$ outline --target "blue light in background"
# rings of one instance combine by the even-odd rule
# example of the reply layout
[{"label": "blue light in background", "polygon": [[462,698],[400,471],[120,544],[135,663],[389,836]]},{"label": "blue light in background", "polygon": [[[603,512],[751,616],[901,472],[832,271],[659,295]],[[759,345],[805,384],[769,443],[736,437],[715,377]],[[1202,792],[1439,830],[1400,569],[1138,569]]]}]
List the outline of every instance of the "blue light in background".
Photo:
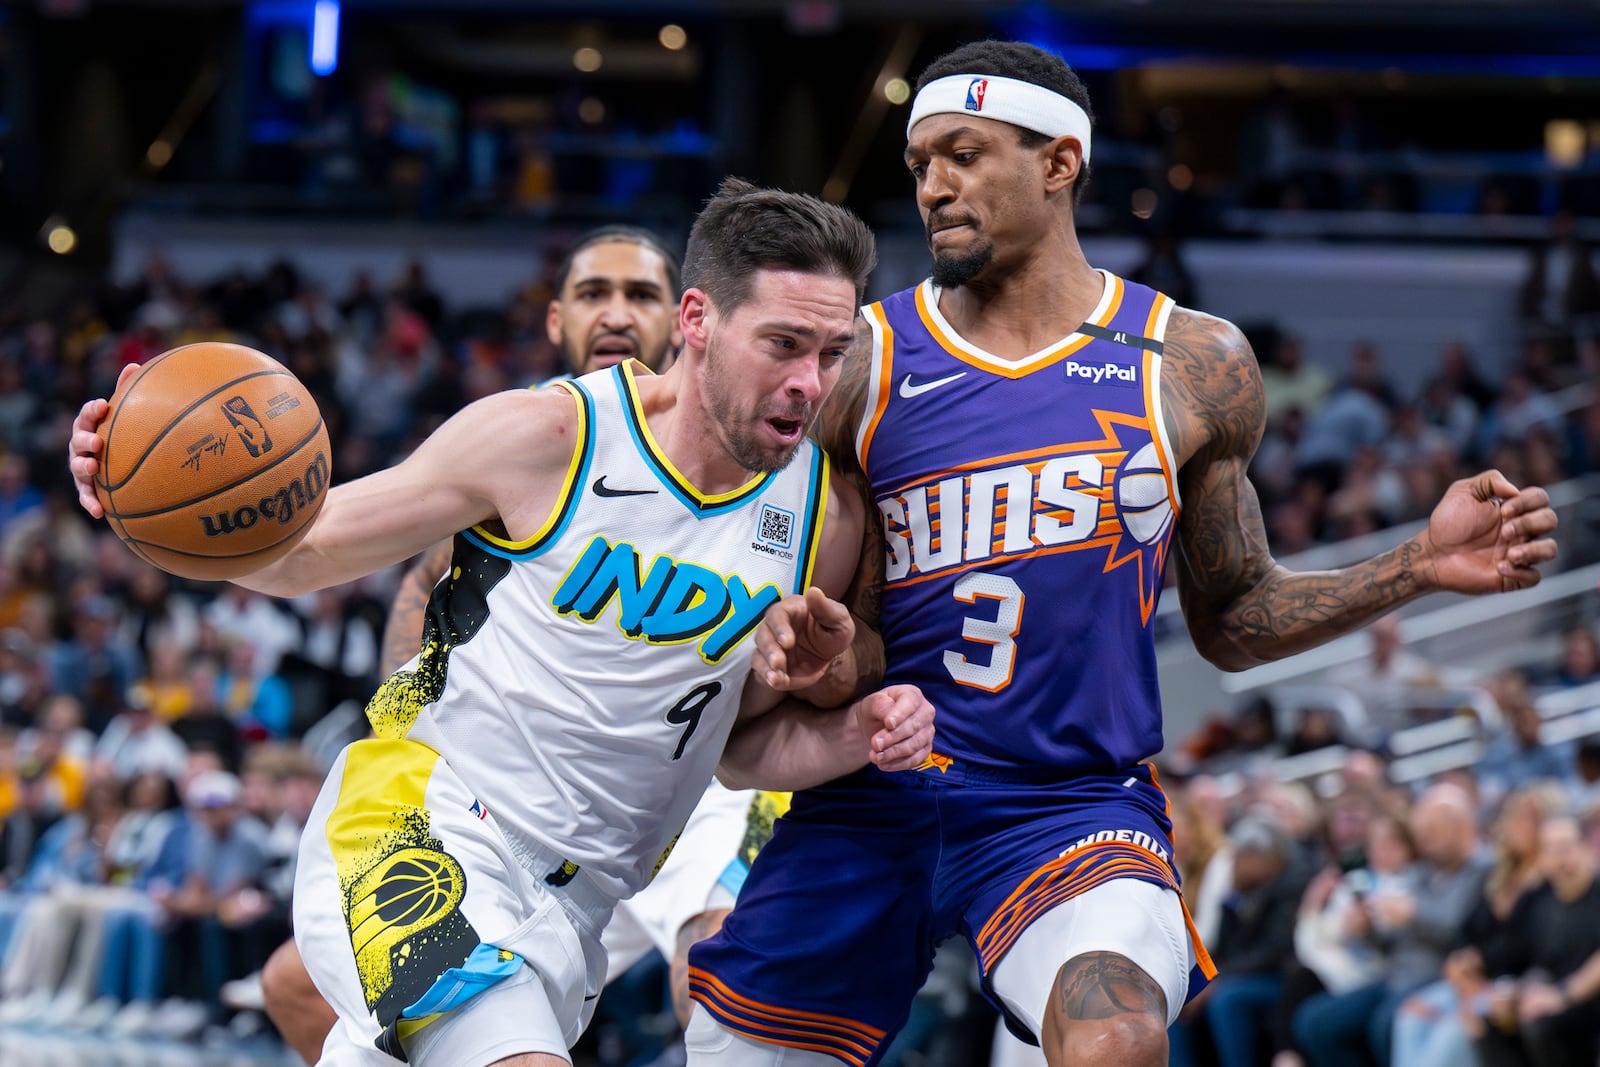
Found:
[{"label": "blue light in background", "polygon": [[340,0],[317,0],[313,5],[309,64],[313,73],[320,76],[331,75],[337,67],[340,14]]}]

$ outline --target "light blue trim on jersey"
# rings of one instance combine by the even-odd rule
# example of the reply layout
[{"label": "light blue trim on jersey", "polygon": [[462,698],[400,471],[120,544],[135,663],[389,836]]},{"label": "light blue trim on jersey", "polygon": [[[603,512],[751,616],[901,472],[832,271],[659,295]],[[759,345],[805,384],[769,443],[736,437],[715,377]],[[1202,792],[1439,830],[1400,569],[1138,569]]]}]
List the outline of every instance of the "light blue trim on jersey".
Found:
[{"label": "light blue trim on jersey", "polygon": [[806,590],[808,572],[812,569],[814,553],[820,536],[819,509],[826,507],[826,496],[825,491],[828,480],[825,474],[828,462],[826,454],[822,448],[813,442],[807,441],[811,451],[811,472],[804,518],[801,524],[801,541],[797,551],[795,593],[803,595]]},{"label": "light blue trim on jersey", "polygon": [[524,964],[523,958],[515,953],[479,943],[460,966],[446,970],[420,999],[400,1012],[401,1018],[416,1019],[453,1010],[519,971]]},{"label": "light blue trim on jersey", "polygon": [[749,875],[750,867],[742,858],[736,858],[727,865],[719,877],[716,884],[725,889],[736,899],[739,895]]},{"label": "light blue trim on jersey", "polygon": [[597,435],[595,404],[591,393],[577,379],[564,379],[563,384],[582,399],[584,410],[584,423],[587,429],[582,445],[583,453],[576,476],[564,490],[561,515],[556,525],[532,547],[524,550],[515,550],[496,545],[479,535],[471,528],[461,534],[477,547],[492,555],[514,561],[527,561],[538,557],[559,541],[579,507],[580,499],[585,490],[594,454]]}]

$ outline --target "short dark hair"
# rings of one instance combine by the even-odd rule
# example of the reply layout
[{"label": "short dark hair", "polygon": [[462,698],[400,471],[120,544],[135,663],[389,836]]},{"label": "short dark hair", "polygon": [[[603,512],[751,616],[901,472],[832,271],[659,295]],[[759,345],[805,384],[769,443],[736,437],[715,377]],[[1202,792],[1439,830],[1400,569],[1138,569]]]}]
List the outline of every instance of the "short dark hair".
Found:
[{"label": "short dark hair", "polygon": [[755,272],[765,267],[838,275],[853,282],[859,305],[877,261],[875,238],[864,222],[849,210],[805,194],[762,188],[738,178],[726,177],[695,220],[688,238],[683,274],[685,287],[702,289],[725,314],[749,300]]},{"label": "short dark hair", "polygon": [[554,281],[557,298],[564,289],[577,256],[587,249],[600,244],[616,242],[637,244],[657,252],[664,262],[671,292],[667,295],[670,302],[681,294],[681,268],[677,257],[655,233],[637,226],[613,224],[594,228],[581,234],[567,251],[557,268]]},{"label": "short dark hair", "polygon": [[[936,79],[959,74],[979,74],[1010,78],[1039,85],[1071,100],[1082,108],[1093,126],[1094,116],[1086,86],[1069,65],[1056,54],[1029,44],[1012,41],[984,40],[963,45],[935,59],[923,70],[916,83],[916,92]],[[1089,181],[1089,161],[1084,160],[1074,184],[1073,203],[1076,208]],[[1018,127],[1019,139],[1023,147],[1037,147],[1052,139],[1035,131]]]}]

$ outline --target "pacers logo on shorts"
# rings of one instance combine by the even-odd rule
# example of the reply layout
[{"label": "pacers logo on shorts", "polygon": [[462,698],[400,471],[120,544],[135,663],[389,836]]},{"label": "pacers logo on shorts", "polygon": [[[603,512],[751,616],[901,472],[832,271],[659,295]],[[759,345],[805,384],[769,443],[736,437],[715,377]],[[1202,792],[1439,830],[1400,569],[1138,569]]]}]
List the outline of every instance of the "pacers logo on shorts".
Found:
[{"label": "pacers logo on shorts", "polygon": [[380,1000],[399,1000],[395,1013],[417,1000],[447,968],[458,965],[479,941],[458,910],[465,888],[465,874],[456,859],[435,848],[408,846],[394,851],[353,884],[349,897],[348,921],[355,958],[369,1008],[378,1008]]}]

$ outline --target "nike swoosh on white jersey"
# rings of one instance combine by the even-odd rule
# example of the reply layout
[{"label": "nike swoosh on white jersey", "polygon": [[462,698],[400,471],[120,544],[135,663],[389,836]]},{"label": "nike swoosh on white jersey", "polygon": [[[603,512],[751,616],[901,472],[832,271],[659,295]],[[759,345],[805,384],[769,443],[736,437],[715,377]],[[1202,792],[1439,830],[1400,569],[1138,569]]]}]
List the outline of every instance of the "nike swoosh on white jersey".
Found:
[{"label": "nike swoosh on white jersey", "polygon": [[964,376],[967,372],[963,371],[941,378],[921,383],[913,384],[911,375],[907,374],[900,384],[898,394],[904,398],[910,399],[954,381]]}]

